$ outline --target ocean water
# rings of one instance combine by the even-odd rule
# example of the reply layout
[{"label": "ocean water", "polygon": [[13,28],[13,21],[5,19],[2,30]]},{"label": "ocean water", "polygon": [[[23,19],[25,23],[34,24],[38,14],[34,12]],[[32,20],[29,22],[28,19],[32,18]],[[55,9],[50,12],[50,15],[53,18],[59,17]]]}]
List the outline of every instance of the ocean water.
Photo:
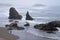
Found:
[{"label": "ocean water", "polygon": [[[14,34],[20,37],[20,33],[19,35],[20,32],[22,37],[24,37],[20,39],[23,40],[24,40],[27,38],[22,36],[24,34],[25,36],[28,35],[23,33],[26,33],[24,32],[30,33],[37,36],[49,38],[54,39],[60,40],[60,30],[55,33],[56,34],[51,34],[38,30],[37,30],[32,27],[36,24],[44,23],[57,20],[60,20],[60,5],[56,5],[52,6],[51,4],[51,6],[43,5],[39,3],[40,4],[34,4],[37,3],[33,1],[32,3],[26,4],[29,2],[26,3],[25,1],[25,4],[23,0],[21,3],[19,1],[13,0],[12,1],[10,0],[9,1],[5,0],[8,2],[5,2],[1,0],[0,7],[0,25],[1,27],[5,27],[5,25],[10,23],[8,18],[9,14],[9,8],[11,7],[15,7],[16,9],[19,13],[19,14],[23,16],[22,20],[17,20],[19,21],[18,25],[19,23],[19,26],[23,26],[24,27],[23,25],[27,22],[29,22],[31,26],[27,28],[25,28],[27,29],[23,31],[22,29],[22,31],[14,30],[13,29],[12,34]],[[35,19],[32,21],[25,20],[26,12],[29,11],[29,14]],[[31,40],[33,40],[32,38]],[[34,3],[33,4],[33,2],[34,2]],[[27,7],[27,5],[28,5],[28,6]],[[22,33],[21,34],[21,32],[22,32]],[[29,38],[29,40],[30,40],[30,39]],[[25,38],[25,39],[24,39],[24,38]]]}]

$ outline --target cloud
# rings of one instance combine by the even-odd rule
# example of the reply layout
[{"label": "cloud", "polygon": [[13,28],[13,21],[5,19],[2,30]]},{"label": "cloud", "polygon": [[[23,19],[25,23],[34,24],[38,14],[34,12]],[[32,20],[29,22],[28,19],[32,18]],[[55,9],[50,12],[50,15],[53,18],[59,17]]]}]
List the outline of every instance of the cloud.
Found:
[{"label": "cloud", "polygon": [[40,4],[36,4],[32,6],[37,7],[43,7],[47,5]]},{"label": "cloud", "polygon": [[0,7],[3,6],[12,6],[12,4],[0,3]]}]

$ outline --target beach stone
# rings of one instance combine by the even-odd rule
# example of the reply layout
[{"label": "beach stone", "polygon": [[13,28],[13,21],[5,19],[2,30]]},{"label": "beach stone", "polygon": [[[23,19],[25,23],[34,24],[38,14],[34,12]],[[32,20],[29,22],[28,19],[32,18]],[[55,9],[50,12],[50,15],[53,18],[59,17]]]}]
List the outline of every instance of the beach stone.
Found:
[{"label": "beach stone", "polygon": [[20,15],[19,14],[14,7],[11,7],[9,11],[9,19],[22,19],[22,16]]},{"label": "beach stone", "polygon": [[23,26],[30,26],[30,25],[27,21],[26,24]]},{"label": "beach stone", "polygon": [[30,16],[28,11],[27,10],[26,19],[27,20],[32,20],[34,19]]}]

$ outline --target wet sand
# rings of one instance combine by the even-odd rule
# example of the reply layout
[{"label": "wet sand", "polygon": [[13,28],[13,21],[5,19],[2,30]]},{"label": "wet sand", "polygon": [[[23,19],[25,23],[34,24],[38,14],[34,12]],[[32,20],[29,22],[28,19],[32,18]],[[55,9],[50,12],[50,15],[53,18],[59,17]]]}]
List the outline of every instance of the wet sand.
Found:
[{"label": "wet sand", "polygon": [[46,37],[41,37],[34,35],[30,33],[26,33],[26,39],[24,40],[53,40],[55,39],[44,38]]},{"label": "wet sand", "polygon": [[8,32],[9,31],[4,28],[0,27],[0,40],[17,40],[18,38],[18,36],[8,33]]},{"label": "wet sand", "polygon": [[20,39],[18,40],[54,40],[56,39],[52,39],[43,37],[37,36],[31,33],[27,32],[27,29],[23,30],[12,30],[12,34],[19,36]]},{"label": "wet sand", "polygon": [[0,39],[3,40],[55,40],[57,39],[52,39],[44,37],[41,37],[28,32],[27,31],[29,28],[30,27],[26,28],[24,29],[26,30],[12,30],[11,29],[12,33],[8,33],[9,31],[4,28],[0,27]]}]

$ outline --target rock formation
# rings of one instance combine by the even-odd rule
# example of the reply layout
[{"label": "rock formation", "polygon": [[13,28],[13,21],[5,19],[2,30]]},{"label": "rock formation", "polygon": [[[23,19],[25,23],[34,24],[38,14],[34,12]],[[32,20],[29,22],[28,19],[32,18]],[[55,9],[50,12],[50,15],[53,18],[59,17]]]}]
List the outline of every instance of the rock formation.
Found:
[{"label": "rock formation", "polygon": [[16,10],[15,8],[11,7],[9,11],[9,19],[22,19],[22,16],[20,15],[19,14]]},{"label": "rock formation", "polygon": [[52,21],[47,24],[47,25],[53,27],[51,26],[56,27],[60,27],[60,21]]},{"label": "rock formation", "polygon": [[4,26],[9,30],[14,30],[12,29],[22,30],[25,28],[23,27],[19,27],[17,23],[17,21],[16,21],[12,23],[11,22],[8,26],[8,24]]},{"label": "rock formation", "polygon": [[32,20],[34,19],[30,16],[28,11],[27,10],[26,19],[27,20]]},{"label": "rock formation", "polygon": [[40,30],[48,31],[49,33],[55,31],[59,30],[56,28],[59,27],[60,27],[60,21],[51,21],[53,22],[49,22],[45,24],[38,24],[33,27]]}]

